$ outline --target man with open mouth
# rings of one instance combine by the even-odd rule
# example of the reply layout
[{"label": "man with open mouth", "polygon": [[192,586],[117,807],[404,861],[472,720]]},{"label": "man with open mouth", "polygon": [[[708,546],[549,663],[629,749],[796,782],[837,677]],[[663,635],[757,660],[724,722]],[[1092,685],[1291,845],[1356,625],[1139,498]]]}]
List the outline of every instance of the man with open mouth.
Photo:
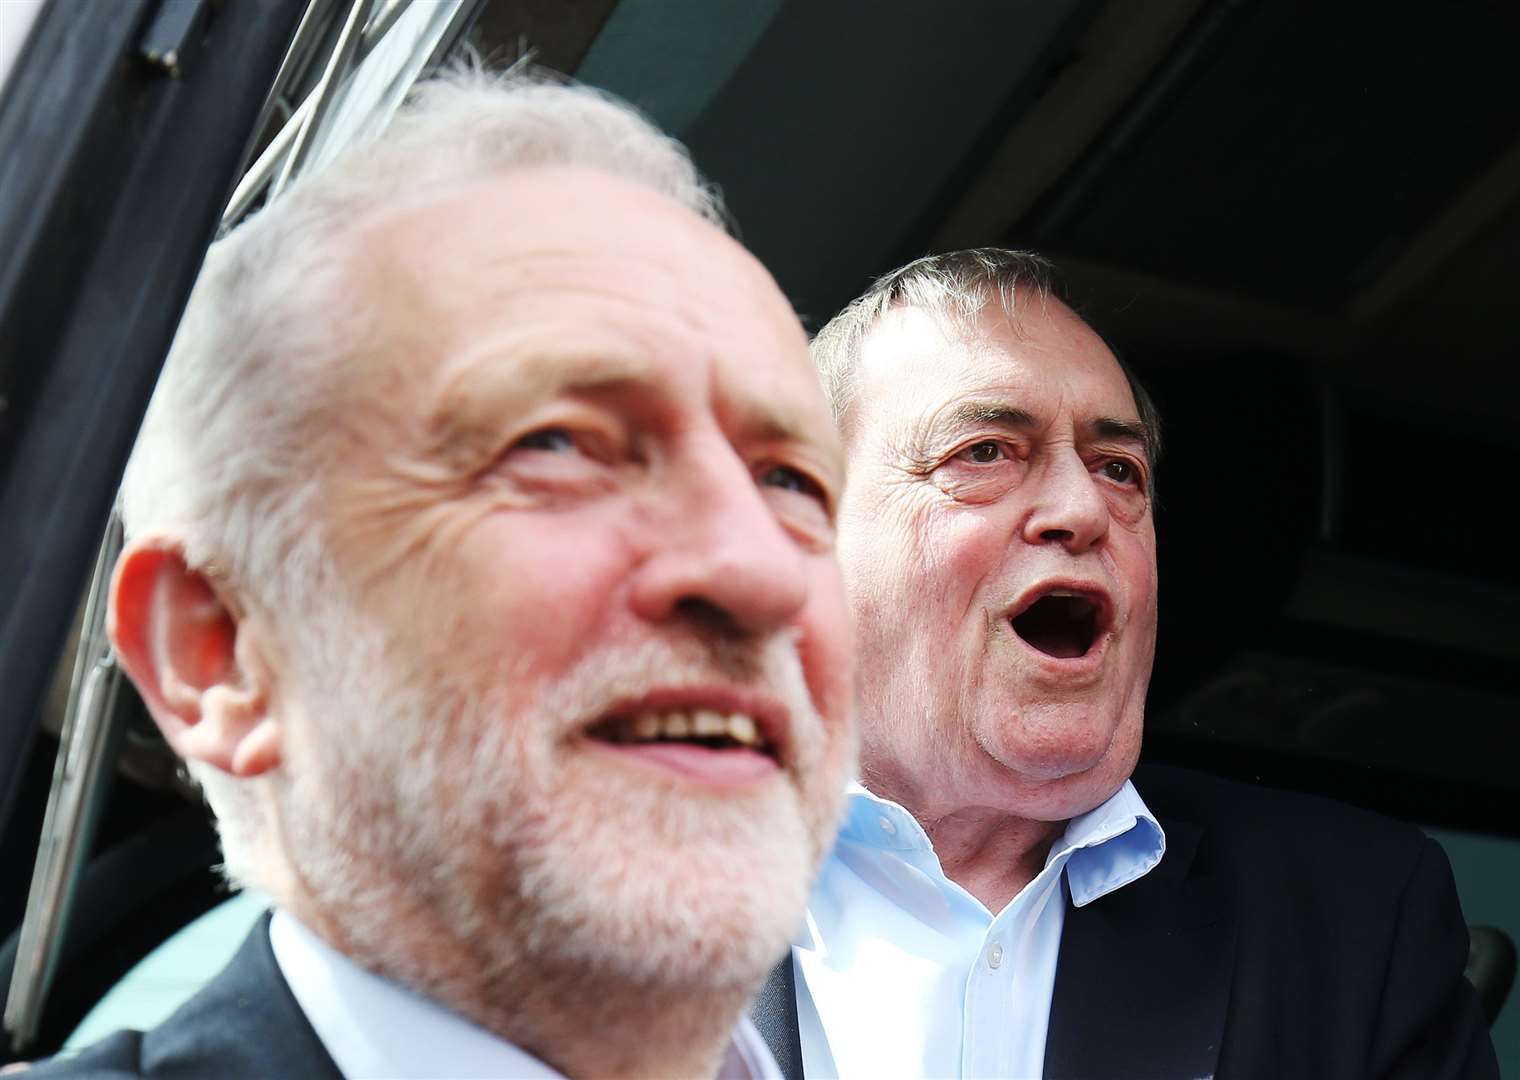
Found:
[{"label": "man with open mouth", "polygon": [[222,975],[158,1029],[114,1036],[74,1059],[40,1064],[34,1074],[261,1077],[775,1076],[775,1066],[742,1010],[797,928],[814,872],[831,842],[853,757],[853,659],[832,538],[843,454],[798,321],[766,271],[720,227],[721,211],[684,151],[621,102],[527,74],[458,73],[422,88],[384,134],[297,183],[210,251],[127,472],[123,494],[127,542],[112,584],[112,641],[159,727],[201,783],[218,819],[229,877],[269,895],[275,907]]},{"label": "man with open mouth", "polygon": [[1158,617],[1153,495],[1160,434],[1154,406],[1099,336],[1052,292],[1050,265],[1027,253],[981,249],[924,258],[882,278],[819,333],[812,346],[846,444],[850,477],[840,513],[839,552],[859,638],[861,679],[861,769],[837,847],[822,873],[791,963],[776,970],[758,1016],[792,1075],[980,1077],[1413,1077],[1498,1075],[1485,1022],[1463,977],[1467,935],[1443,854],[1417,830],[1321,800],[1275,794],[1175,770],[1136,769]]}]

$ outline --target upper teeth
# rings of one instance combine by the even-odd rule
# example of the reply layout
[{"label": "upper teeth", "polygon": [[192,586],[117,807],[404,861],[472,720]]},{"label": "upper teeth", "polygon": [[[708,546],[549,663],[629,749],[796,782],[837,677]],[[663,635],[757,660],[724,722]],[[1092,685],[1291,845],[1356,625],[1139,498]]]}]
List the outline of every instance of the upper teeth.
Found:
[{"label": "upper teeth", "polygon": [[762,742],[753,718],[743,713],[723,713],[708,709],[648,711],[621,720],[613,725],[613,733],[620,738],[632,741],[647,741],[663,738],[718,737],[726,736],[745,746],[759,746]]}]

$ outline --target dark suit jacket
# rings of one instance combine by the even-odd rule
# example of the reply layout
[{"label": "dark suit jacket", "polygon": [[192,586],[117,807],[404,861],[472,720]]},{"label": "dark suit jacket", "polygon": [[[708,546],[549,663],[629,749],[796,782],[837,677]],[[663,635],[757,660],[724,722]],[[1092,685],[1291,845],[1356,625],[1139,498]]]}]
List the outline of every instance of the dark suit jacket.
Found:
[{"label": "dark suit jacket", "polygon": [[227,968],[161,1025],[148,1032],[119,1031],[72,1058],[44,1061],[22,1075],[28,1080],[52,1080],[56,1077],[120,1080],[129,1077],[181,1080],[212,1078],[219,1080],[341,1080],[341,1075],[296,1002],[278,968],[269,940],[267,915],[259,921]]},{"label": "dark suit jacket", "polygon": [[[1176,769],[1145,767],[1134,777],[1137,788],[1166,831],[1167,854],[1151,874],[1080,909],[1067,906],[1050,1014],[1044,1072],[1049,1078],[1322,1078],[1398,1077],[1413,1080],[1499,1076],[1493,1050],[1475,994],[1463,975],[1469,941],[1445,856],[1436,844],[1409,826],[1322,799],[1274,792]],[[774,970],[758,1002],[755,1019],[788,1077],[802,1076],[791,960]]]}]

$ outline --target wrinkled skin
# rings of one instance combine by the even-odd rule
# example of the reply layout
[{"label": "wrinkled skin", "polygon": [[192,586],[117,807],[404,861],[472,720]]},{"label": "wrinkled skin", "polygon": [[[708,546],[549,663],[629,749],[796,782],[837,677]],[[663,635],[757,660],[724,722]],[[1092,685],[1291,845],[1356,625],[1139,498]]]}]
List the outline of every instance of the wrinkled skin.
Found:
[{"label": "wrinkled skin", "polygon": [[[906,805],[934,831],[958,820],[974,832],[1034,825],[1021,843],[1102,802],[1128,778],[1137,758],[1156,627],[1155,538],[1138,412],[1124,375],[1102,340],[1055,299],[1022,302],[1014,319],[993,301],[973,320],[959,321],[910,307],[891,310],[870,330],[863,343],[857,393],[845,423],[851,474],[840,523],[840,553],[859,634],[862,691],[862,770],[869,787]],[[1097,662],[1055,664],[1016,637],[1008,621],[1013,605],[1032,585],[1066,578],[1106,591],[1114,611]]]}]

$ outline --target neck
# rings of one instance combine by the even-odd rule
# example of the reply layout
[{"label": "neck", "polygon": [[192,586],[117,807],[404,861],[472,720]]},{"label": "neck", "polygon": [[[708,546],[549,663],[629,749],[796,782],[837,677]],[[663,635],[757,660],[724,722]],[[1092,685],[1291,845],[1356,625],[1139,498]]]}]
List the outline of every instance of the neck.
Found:
[{"label": "neck", "polygon": [[1066,823],[1027,820],[985,807],[970,807],[934,818],[918,819],[933,844],[945,874],[979,900],[992,914],[997,914],[1043,870],[1051,847],[1064,830]]},{"label": "neck", "polygon": [[870,790],[907,808],[928,835],[945,875],[966,890],[995,915],[1043,870],[1049,851],[1066,826],[1065,821],[1040,821],[1016,816],[1005,809],[990,805],[930,802],[930,790],[922,790],[907,783],[894,783],[899,774],[871,767],[862,760],[862,781]]}]

